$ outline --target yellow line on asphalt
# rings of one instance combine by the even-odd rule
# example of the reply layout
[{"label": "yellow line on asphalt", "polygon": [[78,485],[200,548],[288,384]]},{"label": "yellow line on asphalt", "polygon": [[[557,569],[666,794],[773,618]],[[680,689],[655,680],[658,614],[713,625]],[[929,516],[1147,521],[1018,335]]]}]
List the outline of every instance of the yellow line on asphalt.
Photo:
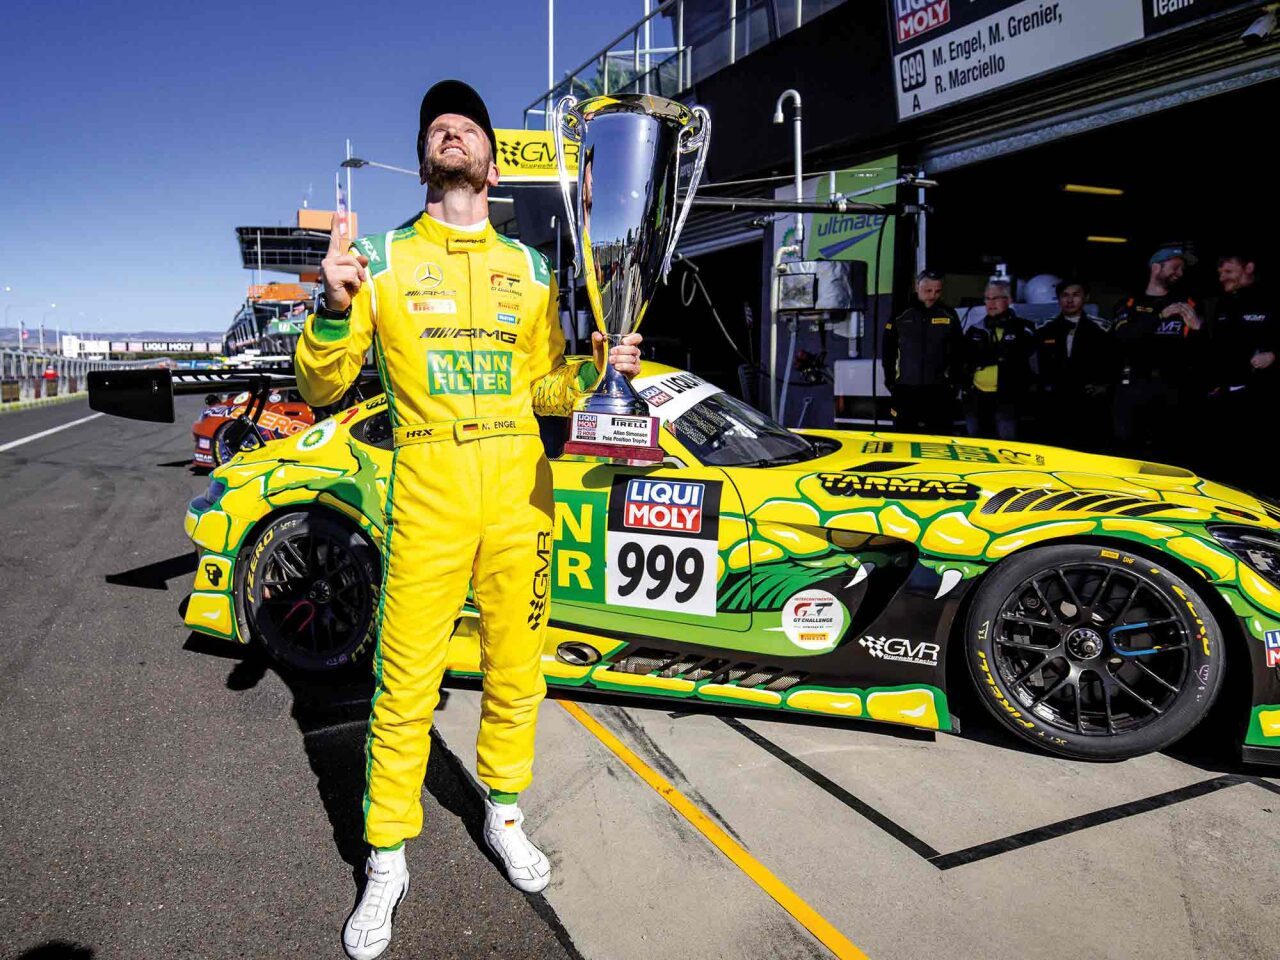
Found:
[{"label": "yellow line on asphalt", "polygon": [[841,960],[870,960],[865,954],[741,846],[665,779],[646,764],[611,732],[575,703],[560,699],[559,704],[595,736],[735,864],[743,872]]}]

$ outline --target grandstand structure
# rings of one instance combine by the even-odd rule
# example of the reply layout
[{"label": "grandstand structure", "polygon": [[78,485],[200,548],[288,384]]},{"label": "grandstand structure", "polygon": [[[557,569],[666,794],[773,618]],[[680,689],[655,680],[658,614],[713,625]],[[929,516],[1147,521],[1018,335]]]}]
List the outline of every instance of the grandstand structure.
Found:
[{"label": "grandstand structure", "polygon": [[[235,228],[243,266],[254,273],[254,279],[224,336],[224,353],[229,357],[240,355],[292,355],[303,324],[319,292],[317,280],[320,264],[328,247],[333,211],[305,209],[298,210],[296,226],[243,226]],[[269,272],[289,274],[297,278],[291,282],[264,281],[263,274]],[[356,214],[349,216],[351,236],[358,236]]]}]

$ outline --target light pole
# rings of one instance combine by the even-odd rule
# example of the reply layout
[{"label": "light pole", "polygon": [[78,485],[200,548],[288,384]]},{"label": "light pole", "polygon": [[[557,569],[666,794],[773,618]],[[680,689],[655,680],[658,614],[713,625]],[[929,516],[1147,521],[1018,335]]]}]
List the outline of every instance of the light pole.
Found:
[{"label": "light pole", "polygon": [[[10,300],[5,307],[5,321],[4,326],[6,330],[10,322],[10,312],[14,305],[11,298],[6,298]],[[6,284],[3,289],[5,294],[7,295],[12,293],[12,287]],[[19,333],[18,339],[19,347],[21,347],[21,338]]]},{"label": "light pole", "polygon": [[44,332],[47,319],[56,309],[56,303],[50,303],[50,310],[43,313],[39,331],[39,350],[42,355],[45,351]]},{"label": "light pole", "polygon": [[[795,198],[797,202],[802,201],[802,134],[801,129],[802,103],[800,94],[794,89],[787,89],[777,98],[773,120],[774,124],[781,125],[784,121],[783,106],[786,100],[790,99],[794,100],[793,135]],[[800,247],[803,258],[803,214],[797,211],[795,222],[795,243]]]},{"label": "light pole", "polygon": [[[369,166],[411,176],[418,180],[421,172],[357,157],[351,157],[342,162],[341,166],[346,168],[353,169]],[[487,198],[489,203],[515,203],[512,197],[491,197]]]}]

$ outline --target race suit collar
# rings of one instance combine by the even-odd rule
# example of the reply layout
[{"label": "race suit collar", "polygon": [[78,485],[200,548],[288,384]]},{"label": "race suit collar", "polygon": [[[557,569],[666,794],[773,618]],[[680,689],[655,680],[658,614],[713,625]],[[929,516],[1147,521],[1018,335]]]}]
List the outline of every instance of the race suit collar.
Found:
[{"label": "race suit collar", "polygon": [[424,211],[414,224],[414,229],[427,240],[445,247],[451,252],[481,252],[487,250],[496,243],[497,235],[492,226],[487,219],[480,224],[467,227],[460,227],[446,223],[428,214]]}]

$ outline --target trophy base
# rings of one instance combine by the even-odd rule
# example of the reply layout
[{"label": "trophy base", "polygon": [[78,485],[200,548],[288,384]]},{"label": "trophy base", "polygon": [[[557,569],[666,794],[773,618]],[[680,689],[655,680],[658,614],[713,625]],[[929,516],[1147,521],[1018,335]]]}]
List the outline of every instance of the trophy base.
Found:
[{"label": "trophy base", "polygon": [[665,459],[665,452],[659,447],[627,447],[611,444],[568,441],[562,452],[567,455],[585,456],[608,461],[619,465],[642,466],[659,464]]},{"label": "trophy base", "polygon": [[665,455],[658,442],[659,419],[650,416],[586,411],[578,410],[571,414],[569,436],[564,448],[564,454],[587,456],[605,459],[618,463],[637,465],[660,463]]}]

